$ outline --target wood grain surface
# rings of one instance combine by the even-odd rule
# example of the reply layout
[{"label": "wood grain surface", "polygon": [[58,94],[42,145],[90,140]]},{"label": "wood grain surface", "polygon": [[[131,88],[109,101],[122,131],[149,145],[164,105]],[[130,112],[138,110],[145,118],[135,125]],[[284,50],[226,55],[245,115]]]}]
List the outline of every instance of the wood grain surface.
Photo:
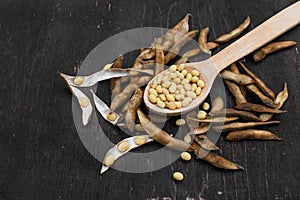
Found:
[{"label": "wood grain surface", "polygon": [[[111,169],[101,176],[99,174],[101,163],[86,150],[78,136],[72,116],[72,98],[56,71],[74,74],[82,62],[92,49],[108,37],[129,29],[149,26],[170,28],[188,12],[192,14],[190,24],[192,30],[210,26],[209,41],[234,28],[248,16],[252,18],[251,29],[295,1],[266,0],[240,1],[232,0],[223,1],[213,0],[182,0],[178,1],[114,0],[103,1],[99,0],[39,0],[22,1],[1,0],[0,5],[0,74],[1,78],[0,115],[0,200],[31,199],[94,199],[143,200],[224,199],[228,200],[237,199],[300,199],[299,185],[300,124],[299,107],[300,59],[299,51],[300,35],[300,26],[296,27],[276,40],[294,40],[299,43],[294,47],[271,55],[259,63],[254,63],[251,57],[247,57],[247,66],[258,75],[277,93],[283,88],[284,81],[288,83],[290,97],[283,108],[287,113],[275,117],[282,122],[278,125],[265,127],[284,139],[279,142],[247,141],[233,143],[224,141],[221,137],[219,143],[225,157],[244,166],[244,171],[232,172],[217,169],[203,161],[197,160],[187,163],[179,159],[170,165],[157,171],[140,174],[125,173]],[[186,177],[181,183],[175,182],[171,178],[173,171],[183,171]],[[122,137],[113,126],[104,130],[110,132],[110,137],[115,143]],[[108,92],[108,84],[104,84],[100,92]],[[233,104],[233,98],[228,94],[228,104]],[[224,48],[226,44],[220,46],[214,53]]]}]

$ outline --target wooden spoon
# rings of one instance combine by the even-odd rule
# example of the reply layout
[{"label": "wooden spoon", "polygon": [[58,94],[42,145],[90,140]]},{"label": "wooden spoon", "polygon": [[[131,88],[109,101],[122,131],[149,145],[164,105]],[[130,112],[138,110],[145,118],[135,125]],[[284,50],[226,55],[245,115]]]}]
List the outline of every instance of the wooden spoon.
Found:
[{"label": "wooden spoon", "polygon": [[148,109],[157,114],[173,116],[183,114],[196,108],[201,103],[205,100],[209,93],[213,84],[214,80],[220,71],[221,71],[232,63],[242,58],[252,52],[261,47],[300,23],[300,1],[296,2],[275,15],[248,33],[221,51],[215,55],[210,58],[200,62],[188,63],[185,64],[188,70],[196,69],[200,72],[202,79],[205,83],[205,86],[202,91],[200,95],[194,100],[193,100],[189,106],[179,109],[171,110],[166,108],[164,109],[160,108],[156,105],[151,103],[148,99],[148,91],[153,80],[164,73],[166,73],[166,70],[154,77],[148,84],[145,90],[144,95],[144,102]]}]

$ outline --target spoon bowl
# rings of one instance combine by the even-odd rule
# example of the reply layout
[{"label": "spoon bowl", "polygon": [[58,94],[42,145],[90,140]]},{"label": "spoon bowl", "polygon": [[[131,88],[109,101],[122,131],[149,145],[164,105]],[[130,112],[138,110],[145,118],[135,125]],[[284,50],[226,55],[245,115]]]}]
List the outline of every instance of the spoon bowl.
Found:
[{"label": "spoon bowl", "polygon": [[166,70],[157,75],[150,81],[146,87],[143,98],[145,104],[148,109],[157,114],[162,115],[174,116],[186,113],[194,109],[205,100],[209,93],[215,79],[219,72],[234,62],[240,59],[271,41],[300,23],[300,0],[275,15],[248,33],[212,57],[201,62],[187,63],[185,65],[187,70],[197,69],[200,74],[200,79],[204,81],[205,85],[200,95],[187,106],[179,109],[172,110],[165,108],[160,108],[156,105],[151,103],[148,98],[149,91],[151,83],[159,76],[162,76],[166,71]]}]

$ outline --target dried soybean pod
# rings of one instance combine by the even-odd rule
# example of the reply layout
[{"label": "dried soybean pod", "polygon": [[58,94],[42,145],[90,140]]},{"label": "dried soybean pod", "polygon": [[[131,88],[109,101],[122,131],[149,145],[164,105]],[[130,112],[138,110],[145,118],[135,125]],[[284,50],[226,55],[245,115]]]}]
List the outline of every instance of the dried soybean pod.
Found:
[{"label": "dried soybean pod", "polygon": [[214,99],[212,105],[210,113],[211,112],[215,112],[223,109],[224,107],[224,103],[221,97],[218,97]]},{"label": "dried soybean pod", "polygon": [[[276,109],[280,109],[283,105],[286,100],[287,100],[288,96],[288,92],[287,83],[286,84],[285,82],[283,91],[279,92],[274,102],[276,102],[274,103],[279,105],[274,108]],[[274,114],[268,113],[263,113],[259,116],[262,122],[263,121],[267,121],[271,119],[273,115]]]},{"label": "dried soybean pod", "polygon": [[174,45],[165,56],[165,64],[166,64],[176,57],[179,54],[180,50],[186,43],[194,38],[198,32],[198,30],[193,30],[195,31],[191,31],[185,34],[185,36],[181,37]]},{"label": "dried soybean pod", "polygon": [[239,86],[236,84],[230,81],[226,80],[225,81],[225,82],[230,92],[231,92],[235,99],[235,103],[238,105],[244,103],[248,102],[247,101],[245,97],[242,93],[240,86]]},{"label": "dried soybean pod", "polygon": [[288,92],[287,83],[286,84],[285,82],[283,91],[279,92],[274,102],[277,106],[274,108],[279,109],[283,106],[283,105],[286,100],[287,100],[288,96]]},{"label": "dried soybean pod", "polygon": [[255,52],[254,51],[253,58],[256,63],[257,62],[265,58],[267,55],[280,50],[290,47],[295,45],[297,43],[294,41],[283,41],[279,42],[274,42],[266,45],[260,49]]},{"label": "dried soybean pod", "polygon": [[139,109],[137,111],[140,122],[145,130],[149,135],[151,137],[156,141],[161,144],[164,145],[173,150],[182,151],[191,151],[192,149],[190,145],[183,141],[178,139],[174,138],[164,131],[159,128],[149,120],[145,114]]},{"label": "dried soybean pod", "polygon": [[199,145],[206,150],[217,150],[217,151],[221,149],[212,142],[204,135],[197,135],[194,139],[195,142]]},{"label": "dried soybean pod", "polygon": [[267,125],[276,124],[280,123],[280,121],[270,121],[266,122],[236,122],[225,124],[222,126],[214,126],[212,127],[216,130],[221,130],[223,132],[238,130],[244,129],[246,128],[250,128],[263,125]]},{"label": "dried soybean pod", "polygon": [[245,86],[247,90],[251,92],[252,93],[256,94],[259,99],[266,105],[270,107],[274,108],[278,106],[278,104],[274,103],[274,101],[268,97],[263,94],[254,84],[250,84]]},{"label": "dried soybean pod", "polygon": [[191,120],[203,123],[226,123],[238,120],[240,118],[236,117],[211,117],[209,116],[205,119],[201,119],[189,117],[189,120]]},{"label": "dried soybean pod", "polygon": [[159,74],[160,73],[164,70],[164,52],[161,45],[160,44],[156,44],[155,47],[155,53],[156,51],[155,60],[156,64],[155,71],[155,75]]},{"label": "dried soybean pod", "polygon": [[234,163],[216,154],[211,152],[207,152],[194,142],[191,144],[194,149],[194,154],[201,159],[204,160],[213,165],[216,167],[229,170],[243,170],[244,168],[238,164],[236,163]]},{"label": "dried soybean pod", "polygon": [[210,113],[214,116],[218,116],[235,117],[239,117],[241,119],[249,121],[261,121],[259,117],[258,117],[254,114],[250,112],[237,110],[231,108],[228,108],[213,112]]},{"label": "dried soybean pod", "polygon": [[228,70],[224,70],[220,73],[222,78],[226,80],[232,81],[242,85],[246,85],[254,83],[254,80],[248,76],[243,74],[237,74],[232,72]]},{"label": "dried soybean pod", "polygon": [[128,110],[125,116],[125,120],[128,130],[132,131],[130,132],[134,131],[136,123],[135,122],[137,118],[136,114],[137,108],[141,105],[143,96],[143,90],[139,88],[139,89],[136,90],[134,94],[131,98],[129,102],[128,109]]},{"label": "dried soybean pod", "polygon": [[148,83],[151,79],[153,77],[149,76],[142,76],[144,77],[140,77],[136,83],[131,83],[126,86],[121,93],[116,96],[115,97],[112,101],[110,107],[112,111],[114,111],[118,108],[128,99],[129,99],[133,92],[138,88],[143,86]]},{"label": "dried soybean pod", "polygon": [[[112,78],[110,82],[111,98],[112,99],[118,94],[120,93],[121,89],[121,78],[119,77],[117,78]],[[116,60],[113,65],[112,68],[121,68],[123,63],[123,57],[121,54]]]},{"label": "dried soybean pod", "polygon": [[[237,74],[240,74],[240,72],[236,64],[237,63],[233,63],[230,65],[230,69],[229,67],[230,71],[231,71]],[[245,99],[246,97],[246,90],[244,86],[243,85],[239,85],[239,88],[241,89],[239,89],[241,93],[244,97]]]},{"label": "dried soybean pod", "polygon": [[264,130],[246,129],[248,130],[233,131],[229,133],[226,137],[226,140],[235,141],[237,141],[247,139],[265,140],[282,140],[282,138],[280,138],[274,134],[268,131]]},{"label": "dried soybean pod", "polygon": [[155,58],[156,54],[157,53],[153,50],[147,53],[143,54],[142,54],[141,58],[144,60],[150,60],[154,58]]},{"label": "dried soybean pod", "polygon": [[244,104],[240,104],[235,107],[235,108],[239,110],[250,111],[258,112],[263,113],[282,113],[287,111],[277,110],[279,109],[274,109],[267,107],[263,105],[251,103],[242,103]]},{"label": "dried soybean pod", "polygon": [[239,63],[249,76],[254,80],[256,85],[265,95],[269,97],[273,100],[275,99],[275,95],[273,91],[269,88],[266,85],[263,81],[252,72],[241,62],[239,62]]},{"label": "dried soybean pod", "polygon": [[240,35],[250,24],[250,17],[248,16],[244,21],[243,23],[239,25],[239,26],[228,33],[226,34],[224,34],[220,36],[216,39],[215,38],[215,42],[219,43],[223,43],[227,42],[232,39]]},{"label": "dried soybean pod", "polygon": [[207,43],[207,37],[209,30],[209,28],[207,27],[205,28],[203,28],[200,32],[198,40],[198,43],[201,50],[206,53],[211,54],[210,50]]},{"label": "dried soybean pod", "polygon": [[[127,138],[121,141],[113,147],[106,152],[105,158],[109,157],[108,156],[112,158],[111,160],[115,162],[116,162],[117,159],[125,154],[131,150],[149,142],[153,141],[153,139],[148,135],[142,135],[138,136],[135,136]],[[120,151],[118,148],[119,145],[123,143],[127,143],[129,144],[129,148],[125,151]],[[100,174],[102,174],[109,169],[109,166],[104,165],[104,163],[103,163]],[[139,144],[136,144],[135,140],[140,138],[144,138],[144,142]],[[113,162],[110,162],[110,164],[113,164]]]}]

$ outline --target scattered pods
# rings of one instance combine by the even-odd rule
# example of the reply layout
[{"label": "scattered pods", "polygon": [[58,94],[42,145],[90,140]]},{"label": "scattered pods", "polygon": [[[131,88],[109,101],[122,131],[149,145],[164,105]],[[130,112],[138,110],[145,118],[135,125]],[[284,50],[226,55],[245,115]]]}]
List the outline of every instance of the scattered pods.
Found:
[{"label": "scattered pods", "polygon": [[250,111],[258,112],[263,113],[283,113],[287,111],[277,110],[279,109],[274,109],[267,107],[263,105],[251,103],[242,103],[244,104],[240,104],[234,107],[239,110]]},{"label": "scattered pods", "polygon": [[268,121],[266,122],[236,122],[225,124],[222,126],[213,126],[213,128],[217,130],[221,130],[223,132],[231,131],[235,130],[239,130],[247,128],[250,128],[258,126],[266,125],[277,124],[281,122],[279,121]]},{"label": "scattered pods", "polygon": [[237,141],[247,139],[265,140],[283,140],[277,136],[269,131],[263,130],[248,129],[246,130],[242,130],[230,132],[226,137],[226,140],[235,141]]},{"label": "scattered pods", "polygon": [[265,58],[267,55],[280,50],[283,49],[290,47],[295,45],[297,43],[294,41],[283,41],[279,42],[275,42],[268,44],[255,52],[254,51],[253,58],[255,62],[257,62]]},{"label": "scattered pods", "polygon": [[220,36],[219,37],[215,39],[215,42],[219,43],[223,43],[227,42],[232,39],[240,35],[250,24],[250,17],[247,17],[243,23],[239,25],[239,26],[228,33]]}]

